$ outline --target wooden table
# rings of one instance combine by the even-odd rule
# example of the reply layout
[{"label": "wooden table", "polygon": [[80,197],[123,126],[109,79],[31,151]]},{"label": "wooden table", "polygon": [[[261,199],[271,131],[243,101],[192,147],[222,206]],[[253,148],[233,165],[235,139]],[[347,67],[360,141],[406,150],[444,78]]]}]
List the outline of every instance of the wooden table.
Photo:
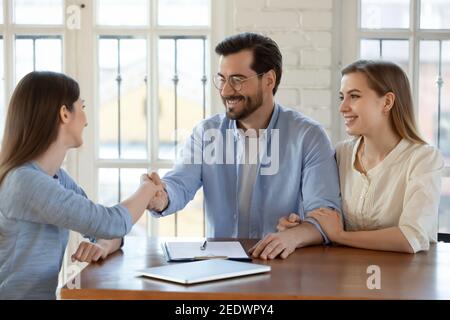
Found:
[{"label": "wooden table", "polygon": [[[80,277],[81,289],[69,289],[65,286],[61,292],[61,299],[146,299],[169,300],[225,300],[334,299],[450,299],[450,244],[440,243],[431,247],[430,251],[413,255],[365,250],[343,247],[325,247],[319,246],[299,249],[285,261],[279,259],[268,262],[257,260],[253,262],[271,265],[272,271],[268,274],[256,275],[189,286],[135,276],[136,271],[154,266],[167,265],[160,243],[170,239],[143,238],[127,237],[123,250],[111,256],[104,262],[90,265],[81,272]],[[369,290],[367,286],[368,278],[372,275],[367,273],[368,266],[379,265],[381,273],[381,290]],[[249,249],[256,241],[242,240],[244,248]]]}]

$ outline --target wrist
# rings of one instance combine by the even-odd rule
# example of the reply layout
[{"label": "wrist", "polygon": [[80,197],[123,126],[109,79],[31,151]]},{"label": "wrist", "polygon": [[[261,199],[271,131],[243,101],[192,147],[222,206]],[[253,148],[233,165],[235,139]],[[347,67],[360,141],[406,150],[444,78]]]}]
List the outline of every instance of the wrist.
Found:
[{"label": "wrist", "polygon": [[342,230],[338,232],[335,238],[336,239],[329,239],[332,240],[333,242],[337,242],[343,244],[344,244],[347,234],[348,233],[344,230]]},{"label": "wrist", "polygon": [[100,239],[97,243],[97,245],[101,247],[106,254],[109,254],[110,251],[112,246],[110,242],[111,241]]},{"label": "wrist", "polygon": [[300,225],[289,229],[287,229],[283,232],[285,232],[290,235],[290,236],[292,243],[296,249],[306,246],[304,242],[302,229]]},{"label": "wrist", "polygon": [[161,213],[165,211],[169,206],[169,199],[167,194],[165,191],[165,196],[164,201],[156,211],[159,213]]},{"label": "wrist", "polygon": [[152,209],[158,213],[161,213],[165,211],[168,207],[170,202],[168,193],[167,192],[165,188],[163,190],[158,192],[156,195],[154,203],[154,208]]},{"label": "wrist", "polygon": [[147,181],[141,183],[140,188],[147,193],[148,193],[152,192],[153,188],[153,184],[151,182]]}]

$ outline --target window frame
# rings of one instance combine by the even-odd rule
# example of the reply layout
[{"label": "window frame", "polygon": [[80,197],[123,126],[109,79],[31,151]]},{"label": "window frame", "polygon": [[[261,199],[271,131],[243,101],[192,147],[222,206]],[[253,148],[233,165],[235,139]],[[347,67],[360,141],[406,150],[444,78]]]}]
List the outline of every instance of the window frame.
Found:
[{"label": "window frame", "polygon": [[[158,144],[159,129],[158,98],[158,41],[160,37],[169,36],[185,36],[206,37],[206,43],[209,53],[206,57],[206,72],[208,79],[206,94],[207,115],[214,114],[221,111],[221,101],[214,87],[210,83],[211,74],[218,62],[218,58],[214,51],[214,45],[228,34],[231,27],[230,22],[230,15],[222,12],[230,13],[230,1],[224,0],[211,0],[210,15],[210,25],[203,27],[181,27],[161,26],[157,25],[157,0],[149,0],[150,4],[149,8],[150,12],[148,26],[134,27],[100,26],[96,25],[96,7],[93,0],[92,5],[83,9],[82,15],[84,22],[79,34],[82,51],[93,53],[91,59],[79,69],[80,79],[86,79],[81,86],[84,93],[87,106],[86,110],[88,118],[95,125],[88,127],[85,131],[84,146],[77,151],[76,170],[79,183],[84,186],[86,193],[97,202],[99,181],[98,174],[100,168],[137,168],[157,170],[172,169],[174,162],[159,159]],[[148,123],[147,130],[147,147],[150,160],[129,160],[125,159],[107,160],[99,158],[99,116],[98,109],[100,102],[98,83],[99,79],[98,56],[98,40],[101,35],[118,36],[133,36],[147,39],[147,65],[148,69],[147,106]],[[158,220],[147,217],[147,236],[158,236]],[[77,168],[84,168],[78,171]]]}]

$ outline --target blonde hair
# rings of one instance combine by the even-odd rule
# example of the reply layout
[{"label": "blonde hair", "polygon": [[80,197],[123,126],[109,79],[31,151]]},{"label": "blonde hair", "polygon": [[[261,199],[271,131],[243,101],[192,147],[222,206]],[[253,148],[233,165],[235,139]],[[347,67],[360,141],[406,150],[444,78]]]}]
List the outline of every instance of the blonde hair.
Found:
[{"label": "blonde hair", "polygon": [[422,138],[419,132],[416,122],[414,112],[412,95],[408,78],[404,71],[397,65],[391,62],[383,61],[359,60],[342,69],[342,76],[349,74],[358,72],[364,74],[368,82],[369,87],[377,93],[380,97],[392,92],[395,96],[395,101],[390,113],[390,120],[393,128],[400,137],[414,143],[421,144],[427,144]]}]

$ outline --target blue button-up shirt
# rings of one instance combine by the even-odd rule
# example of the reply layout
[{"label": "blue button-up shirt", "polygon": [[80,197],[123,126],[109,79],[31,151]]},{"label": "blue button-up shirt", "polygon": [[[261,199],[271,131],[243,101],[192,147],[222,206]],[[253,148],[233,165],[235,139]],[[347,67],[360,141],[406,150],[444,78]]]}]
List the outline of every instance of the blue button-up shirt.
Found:
[{"label": "blue button-up shirt", "polygon": [[[258,172],[252,193],[249,226],[250,238],[258,239],[276,231],[278,220],[292,213],[298,213],[304,221],[311,223],[319,229],[326,243],[330,242],[315,219],[306,217],[307,213],[322,207],[328,207],[341,212],[341,203],[338,174],[334,151],[324,129],[316,122],[293,110],[276,105],[268,128],[261,132],[260,162],[258,161]],[[199,189],[203,187],[207,220],[207,237],[218,237],[237,238],[239,213],[238,199],[240,163],[241,156],[239,152],[242,148],[236,121],[228,119],[224,113],[203,121],[196,127],[184,146],[182,154],[174,169],[163,178],[170,201],[167,209],[161,213],[151,212],[156,217],[166,216],[181,210],[192,200]]]}]

